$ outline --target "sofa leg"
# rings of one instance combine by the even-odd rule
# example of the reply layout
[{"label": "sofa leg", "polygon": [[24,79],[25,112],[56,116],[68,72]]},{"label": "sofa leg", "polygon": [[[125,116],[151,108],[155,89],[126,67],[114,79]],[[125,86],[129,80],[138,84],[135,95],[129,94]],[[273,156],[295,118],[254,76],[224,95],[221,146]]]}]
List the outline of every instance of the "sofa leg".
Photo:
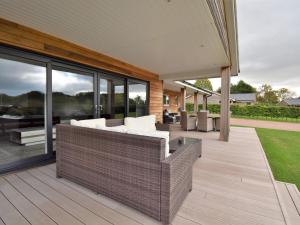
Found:
[{"label": "sofa leg", "polygon": [[189,191],[190,193],[192,190],[192,188],[190,188]]}]

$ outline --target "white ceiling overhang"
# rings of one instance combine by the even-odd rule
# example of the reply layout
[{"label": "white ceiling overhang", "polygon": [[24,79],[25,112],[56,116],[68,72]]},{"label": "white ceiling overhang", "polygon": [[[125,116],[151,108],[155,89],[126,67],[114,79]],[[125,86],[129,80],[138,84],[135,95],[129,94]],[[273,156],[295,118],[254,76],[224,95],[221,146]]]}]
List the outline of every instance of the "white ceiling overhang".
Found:
[{"label": "white ceiling overhang", "polygon": [[159,74],[161,78],[170,80],[189,79],[204,77],[215,77],[220,76],[220,68],[231,65],[230,55],[227,55],[219,35],[213,17],[205,0],[191,0],[187,1],[179,0],[157,0],[153,1],[145,0],[66,0],[62,1],[52,0],[24,0],[20,1],[6,0],[0,0],[0,17],[38,30],[55,36],[118,59],[128,63],[153,72]]}]

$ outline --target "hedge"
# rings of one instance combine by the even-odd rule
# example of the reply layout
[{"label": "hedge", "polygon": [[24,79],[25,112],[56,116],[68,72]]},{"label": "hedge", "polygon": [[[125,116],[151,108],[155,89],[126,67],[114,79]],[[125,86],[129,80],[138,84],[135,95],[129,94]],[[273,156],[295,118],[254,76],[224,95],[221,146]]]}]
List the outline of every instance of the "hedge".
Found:
[{"label": "hedge", "polygon": [[[262,117],[281,118],[300,118],[300,107],[294,107],[278,106],[256,105],[231,105],[230,108],[232,115],[240,116],[253,117]],[[216,104],[209,104],[208,106],[208,110],[212,113],[220,113],[220,105]],[[193,104],[189,103],[187,103],[186,107],[187,111],[193,111]],[[198,106],[199,110],[203,109],[202,108],[202,105]]]}]

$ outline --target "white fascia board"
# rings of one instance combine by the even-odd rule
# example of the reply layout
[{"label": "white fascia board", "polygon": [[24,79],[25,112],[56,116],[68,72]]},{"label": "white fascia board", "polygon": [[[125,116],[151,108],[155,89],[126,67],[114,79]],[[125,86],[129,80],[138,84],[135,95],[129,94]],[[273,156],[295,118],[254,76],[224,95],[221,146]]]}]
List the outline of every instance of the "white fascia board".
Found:
[{"label": "white fascia board", "polygon": [[236,0],[224,0],[224,5],[226,21],[228,38],[230,55],[231,67],[231,71],[232,75],[237,75],[240,71],[239,62],[239,58],[238,37],[237,16],[236,4]]}]

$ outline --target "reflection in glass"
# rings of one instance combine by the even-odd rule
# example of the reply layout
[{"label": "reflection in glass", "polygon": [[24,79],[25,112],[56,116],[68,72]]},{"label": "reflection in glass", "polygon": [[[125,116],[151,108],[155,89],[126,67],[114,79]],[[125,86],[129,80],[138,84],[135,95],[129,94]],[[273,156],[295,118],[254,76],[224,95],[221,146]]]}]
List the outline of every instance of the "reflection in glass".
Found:
[{"label": "reflection in glass", "polygon": [[53,121],[59,121],[62,123],[68,123],[72,119],[82,120],[85,119],[93,118],[94,95],[93,88],[93,77],[76,73],[57,70],[52,70],[52,83],[53,115]]},{"label": "reflection in glass", "polygon": [[46,80],[46,68],[41,66],[34,65],[6,59],[0,59],[0,165],[14,162],[19,160],[46,153],[45,136],[45,102]]},{"label": "reflection in glass", "polygon": [[128,83],[129,106],[129,112],[128,116],[132,117],[136,117],[143,116],[147,114],[147,87],[146,83],[144,83],[136,81],[129,80]]},{"label": "reflection in glass", "polygon": [[124,80],[122,79],[118,79],[108,78],[110,79],[101,78],[100,81],[100,117],[109,119],[114,118],[124,118],[125,112],[124,85]]},{"label": "reflection in glass", "polygon": [[165,105],[169,105],[169,96],[167,95],[163,95],[163,104]]}]

